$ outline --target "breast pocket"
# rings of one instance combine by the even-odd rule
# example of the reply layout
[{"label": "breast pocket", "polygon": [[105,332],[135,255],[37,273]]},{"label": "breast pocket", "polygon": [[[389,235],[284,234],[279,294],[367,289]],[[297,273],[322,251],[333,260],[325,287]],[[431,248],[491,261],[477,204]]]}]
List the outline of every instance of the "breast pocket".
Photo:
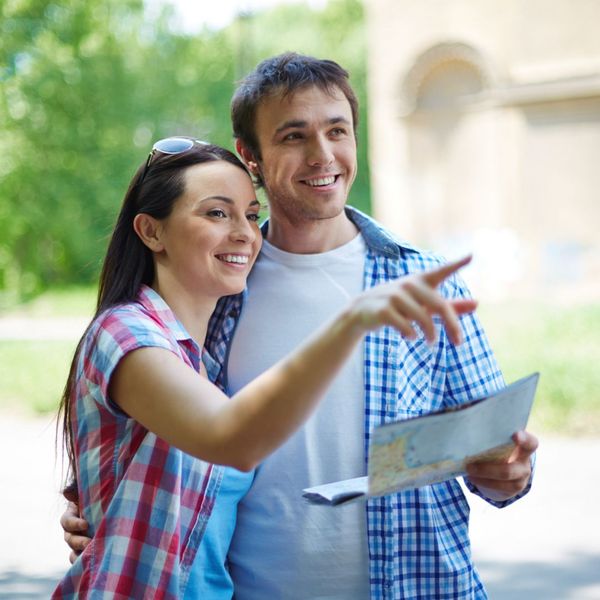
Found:
[{"label": "breast pocket", "polygon": [[437,409],[432,386],[432,367],[433,357],[432,350],[423,338],[412,342],[401,339],[398,348],[398,356],[396,365],[397,377],[396,419],[404,419],[422,415]]}]

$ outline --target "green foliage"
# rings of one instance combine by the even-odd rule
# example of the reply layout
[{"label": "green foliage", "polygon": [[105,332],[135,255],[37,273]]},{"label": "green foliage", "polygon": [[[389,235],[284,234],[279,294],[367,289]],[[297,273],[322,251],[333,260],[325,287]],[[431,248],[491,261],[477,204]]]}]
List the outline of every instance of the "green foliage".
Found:
[{"label": "green foliage", "polygon": [[[333,0],[323,11],[312,11],[301,5],[284,6],[259,15],[241,18],[223,30],[188,36],[170,31],[168,8],[151,21],[145,13],[142,0],[64,0],[58,4],[47,0],[0,0],[0,203],[0,302],[31,296],[50,286],[94,282],[120,201],[135,170],[145,158],[152,141],[166,135],[189,134],[232,147],[228,106],[236,81],[262,57],[288,49],[335,58],[351,71],[358,94],[366,110],[364,43],[362,31],[362,9],[359,0]],[[362,168],[351,201],[366,210],[369,206],[368,175],[366,167],[366,120],[363,116],[360,132]]]},{"label": "green foliage", "polygon": [[[7,125],[0,135],[0,147],[11,157],[0,173],[0,194],[1,198],[0,289],[18,289],[27,295],[49,285],[94,280],[118,206],[133,172],[145,157],[152,140],[167,134],[191,133],[223,143],[230,137],[222,132],[228,127],[226,105],[221,118],[215,115],[215,97],[229,98],[232,90],[233,70],[224,34],[213,34],[197,41],[170,33],[163,18],[152,24],[145,22],[140,0],[106,0],[100,4],[73,0],[58,5],[23,1],[3,5],[2,53],[10,67],[3,80],[0,113]],[[20,33],[11,40],[4,37],[6,30]],[[219,71],[214,69],[214,57],[220,57]]]}]

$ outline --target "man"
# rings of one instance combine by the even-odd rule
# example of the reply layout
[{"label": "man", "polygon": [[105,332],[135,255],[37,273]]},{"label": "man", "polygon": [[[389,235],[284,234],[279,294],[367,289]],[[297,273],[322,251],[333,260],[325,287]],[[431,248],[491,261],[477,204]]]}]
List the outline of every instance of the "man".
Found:
[{"label": "man", "polygon": [[[433,346],[422,337],[412,341],[387,328],[367,337],[308,424],[258,468],[250,490],[239,504],[236,528],[228,556],[237,600],[276,598],[424,598],[486,598],[485,592],[471,561],[468,533],[468,505],[456,480],[370,500],[334,509],[308,505],[301,498],[302,488],[365,474],[370,432],[375,425],[463,403],[502,387],[502,378],[477,319],[471,316],[462,318],[464,343],[453,347],[441,329]],[[356,130],[358,106],[346,72],[335,62],[286,53],[262,62],[240,85],[232,100],[232,118],[237,150],[269,199],[270,217],[264,228],[265,242],[244,295],[224,298],[214,315],[207,347],[221,365],[220,383],[232,394],[286,353],[364,287],[434,266],[441,260],[400,241],[369,218],[345,205],[356,173]],[[466,483],[470,490],[502,508],[526,493],[531,485],[531,456],[538,442],[530,433],[515,434],[516,449],[509,461],[473,465]],[[456,277],[442,289],[447,297],[464,297],[468,292]]]}]

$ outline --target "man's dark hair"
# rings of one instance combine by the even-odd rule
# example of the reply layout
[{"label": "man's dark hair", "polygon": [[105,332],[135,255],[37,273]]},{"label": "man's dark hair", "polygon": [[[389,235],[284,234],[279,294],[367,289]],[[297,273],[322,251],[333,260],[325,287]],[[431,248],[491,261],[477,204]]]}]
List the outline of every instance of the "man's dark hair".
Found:
[{"label": "man's dark hair", "polygon": [[349,82],[349,73],[333,60],[325,60],[295,53],[287,52],[263,61],[241,81],[233,96],[231,106],[231,115],[234,137],[240,140],[247,149],[252,153],[256,160],[260,160],[260,150],[255,129],[257,108],[262,100],[276,94],[289,95],[300,89],[311,86],[315,86],[329,93],[334,93],[336,87],[341,90],[351,107],[355,136],[358,124],[358,100]]}]

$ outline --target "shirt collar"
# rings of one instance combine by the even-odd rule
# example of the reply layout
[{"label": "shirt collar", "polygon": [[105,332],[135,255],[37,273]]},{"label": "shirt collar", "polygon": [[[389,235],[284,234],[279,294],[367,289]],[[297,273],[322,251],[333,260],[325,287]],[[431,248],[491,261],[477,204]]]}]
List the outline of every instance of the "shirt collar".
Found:
[{"label": "shirt collar", "polygon": [[[345,210],[347,216],[358,229],[363,237],[368,248],[375,253],[383,255],[390,258],[399,258],[403,251],[411,252],[418,252],[418,249],[407,242],[394,237],[373,219],[357,209],[346,205]],[[268,218],[261,226],[262,235],[266,238],[268,231]]]},{"label": "shirt collar", "polygon": [[205,348],[201,349],[172,311],[165,301],[155,290],[144,284],[142,284],[138,293],[137,301],[149,312],[158,318],[166,329],[167,328],[178,342],[187,342],[193,347],[197,355],[200,356],[206,370],[209,380],[213,381],[218,373],[220,368],[216,360],[207,352]]},{"label": "shirt collar", "polygon": [[144,284],[142,284],[138,293],[137,301],[147,310],[156,316],[161,322],[172,334],[177,341],[193,340],[190,335],[161,296],[155,290]]}]

